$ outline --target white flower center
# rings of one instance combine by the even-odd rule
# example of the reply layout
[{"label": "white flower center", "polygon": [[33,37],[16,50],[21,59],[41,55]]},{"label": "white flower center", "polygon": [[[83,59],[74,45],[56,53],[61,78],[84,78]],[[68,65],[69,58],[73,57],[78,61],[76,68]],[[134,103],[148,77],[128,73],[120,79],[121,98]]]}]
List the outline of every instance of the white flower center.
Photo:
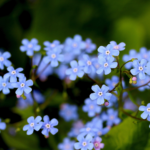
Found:
[{"label": "white flower center", "polygon": [[88,127],[87,129],[86,127],[86,131],[90,131],[92,129]]},{"label": "white flower center", "polygon": [[92,64],[91,61],[87,61],[87,64],[90,65]]},{"label": "white flower center", "polygon": [[26,85],[23,83],[21,83],[20,86],[23,87]]},{"label": "white flower center", "polygon": [[10,73],[14,75],[15,73],[16,75],[16,71],[14,70]]},{"label": "white flower center", "polygon": [[90,109],[93,109],[95,107],[92,105],[90,105]]},{"label": "white flower center", "polygon": [[2,83],[2,86],[5,87],[6,87],[7,84],[6,83]]},{"label": "white flower center", "polygon": [[51,127],[50,124],[46,124],[45,126],[46,128],[50,128]]},{"label": "white flower center", "polygon": [[106,63],[105,62],[104,67],[108,67],[108,63]]},{"label": "white flower center", "polygon": [[98,135],[101,136],[102,134],[101,130],[100,132],[99,130]]},{"label": "white flower center", "polygon": [[2,57],[0,57],[0,61],[4,61],[4,58]]},{"label": "white flower center", "polygon": [[98,95],[101,96],[104,94],[101,92],[99,92]]},{"label": "white flower center", "polygon": [[145,53],[143,57],[145,58],[148,58],[148,55],[146,54]]},{"label": "white flower center", "polygon": [[114,49],[118,50],[119,48],[119,46],[117,45],[113,47]]},{"label": "white flower center", "polygon": [[82,145],[85,146],[88,144],[85,142],[83,142]]},{"label": "white flower center", "polygon": [[53,54],[51,56],[53,59],[57,57],[55,56],[57,55]]},{"label": "white flower center", "polygon": [[139,70],[142,71],[143,69],[142,65],[141,67],[140,65]]},{"label": "white flower center", "polygon": [[110,53],[110,51],[108,50],[104,53],[107,55],[111,54]]},{"label": "white flower center", "polygon": [[31,123],[30,126],[33,127],[34,125],[34,123]]},{"label": "white flower center", "polygon": [[51,47],[55,47],[55,44],[51,44]]},{"label": "white flower center", "polygon": [[97,142],[94,144],[96,148],[97,146],[98,148],[99,144]]},{"label": "white flower center", "polygon": [[74,68],[73,71],[73,72],[77,72],[78,70],[78,68]]},{"label": "white flower center", "polygon": [[94,66],[98,69],[100,66],[101,65],[97,64]]},{"label": "white flower center", "polygon": [[114,86],[117,84],[114,82],[111,84]]},{"label": "white flower center", "polygon": [[28,47],[31,48],[34,46],[31,44],[29,44]]},{"label": "white flower center", "polygon": [[150,112],[150,106],[148,109],[147,107],[147,112]]},{"label": "white flower center", "polygon": [[78,46],[77,45],[75,42],[73,45],[74,48]]},{"label": "white flower center", "polygon": [[114,118],[113,114],[112,116],[111,114],[110,119],[113,120]]}]

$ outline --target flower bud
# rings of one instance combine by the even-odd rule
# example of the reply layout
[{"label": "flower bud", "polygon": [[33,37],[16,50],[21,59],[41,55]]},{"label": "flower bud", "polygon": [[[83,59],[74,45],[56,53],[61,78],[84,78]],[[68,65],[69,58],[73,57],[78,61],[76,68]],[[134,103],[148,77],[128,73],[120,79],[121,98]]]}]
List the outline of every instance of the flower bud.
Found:
[{"label": "flower bud", "polygon": [[108,106],[109,104],[109,102],[105,102],[105,106]]},{"label": "flower bud", "polygon": [[20,95],[16,95],[17,98],[20,98],[22,96]]}]

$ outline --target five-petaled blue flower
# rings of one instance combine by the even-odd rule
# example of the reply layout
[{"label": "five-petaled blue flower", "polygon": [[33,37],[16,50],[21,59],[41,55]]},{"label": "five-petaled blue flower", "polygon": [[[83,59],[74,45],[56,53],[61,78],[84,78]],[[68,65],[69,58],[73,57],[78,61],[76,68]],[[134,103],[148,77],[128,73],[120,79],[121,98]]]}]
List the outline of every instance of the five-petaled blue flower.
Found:
[{"label": "five-petaled blue flower", "polygon": [[94,50],[96,49],[96,44],[93,44],[91,39],[87,38],[85,41],[85,52],[90,53]]},{"label": "five-petaled blue flower", "polygon": [[148,64],[146,59],[143,59],[139,62],[138,60],[134,60],[133,63],[134,69],[131,69],[130,71],[132,75],[136,75],[139,74],[139,79],[145,79],[146,77],[145,73],[148,73],[146,74],[150,75],[150,62],[148,62]]},{"label": "five-petaled blue flower", "polygon": [[82,70],[82,67],[78,65],[78,63],[74,60],[70,62],[70,64],[72,68],[67,69],[66,71],[66,75],[70,75],[69,79],[70,77],[70,80],[75,80],[77,76],[82,77],[83,77],[84,73]]},{"label": "five-petaled blue flower", "polygon": [[140,111],[144,111],[141,115],[142,118],[145,119],[147,118],[148,121],[150,121],[150,103],[148,103],[147,106],[140,106],[139,109]]},{"label": "five-petaled blue flower", "polygon": [[6,60],[11,57],[11,54],[8,52],[3,52],[5,53],[0,52],[0,69],[3,70],[4,68],[4,64],[7,68],[8,67],[12,64],[11,63],[9,60]]},{"label": "five-petaled blue flower", "polygon": [[63,141],[63,143],[61,143],[58,145],[58,149],[61,150],[74,150],[74,144],[75,142],[70,140],[69,138],[65,138]]},{"label": "five-petaled blue flower", "polygon": [[17,82],[11,83],[12,86],[16,88],[18,88],[15,93],[18,95],[22,95],[24,91],[26,94],[27,94],[31,92],[33,90],[28,86],[32,86],[33,85],[33,81],[31,79],[26,81],[26,77],[22,78],[19,78],[19,82]]},{"label": "five-petaled blue flower", "polygon": [[37,116],[34,120],[34,117],[32,116],[28,118],[27,121],[29,124],[24,126],[23,129],[23,131],[27,131],[27,135],[31,135],[32,134],[34,130],[39,131],[41,128],[43,124],[44,123],[40,121],[43,119],[39,116]]},{"label": "five-petaled blue flower", "polygon": [[4,92],[3,93],[3,94],[7,94],[11,92],[10,91],[9,89],[13,89],[13,87],[9,81],[8,83],[8,79],[2,78],[0,75],[0,91]]},{"label": "five-petaled blue flower", "polygon": [[99,55],[98,59],[99,57],[99,60],[98,61],[100,65],[100,67],[96,72],[97,74],[101,74],[104,70],[104,74],[106,75],[110,73],[111,72],[111,68],[116,68],[117,66],[117,62],[113,62],[114,60],[114,58],[112,57],[108,59],[107,58],[103,58],[103,57]]},{"label": "five-petaled blue flower", "polygon": [[6,128],[6,123],[2,122],[1,123],[1,118],[0,120],[0,130],[5,130]]},{"label": "five-petaled blue flower", "polygon": [[93,149],[92,136],[91,135],[87,135],[84,139],[84,135],[81,134],[77,136],[77,138],[79,142],[75,143],[74,145],[75,149],[88,150],[92,150]]},{"label": "five-petaled blue flower", "polygon": [[121,51],[125,49],[126,44],[123,42],[122,42],[118,44],[114,41],[111,41],[110,43],[113,47],[114,50],[118,50]]},{"label": "five-petaled blue flower", "polygon": [[145,47],[141,47],[140,49],[140,53],[139,51],[137,58],[139,59],[137,60],[145,59],[149,61],[150,61],[150,51],[148,51]]},{"label": "five-petaled blue flower", "polygon": [[106,58],[110,58],[114,56],[118,56],[119,54],[119,50],[114,50],[112,45],[110,44],[109,43],[106,47],[102,46],[101,45],[98,49],[98,52],[100,52],[99,56]]},{"label": "five-petaled blue flower", "polygon": [[61,54],[59,53],[61,53],[61,49],[59,48],[55,48],[52,50],[47,52],[47,56],[44,57],[43,60],[46,64],[47,63],[51,62],[51,66],[53,67],[57,67],[58,65],[58,61],[62,62],[64,59],[63,55]]},{"label": "five-petaled blue flower", "polygon": [[17,77],[22,78],[24,77],[24,74],[19,72],[23,71],[23,68],[17,68],[16,70],[11,66],[6,69],[10,72],[8,74],[7,72],[4,76],[5,80],[6,79],[10,77],[10,82],[17,82]]},{"label": "five-petaled blue flower", "polygon": [[97,102],[95,101],[90,101],[92,100],[88,98],[85,100],[85,104],[82,108],[84,112],[88,112],[88,116],[91,117],[93,117],[96,113],[100,113],[101,109],[101,107],[97,105]]},{"label": "five-petaled blue flower", "polygon": [[35,51],[39,51],[41,47],[40,45],[36,45],[38,44],[38,40],[34,38],[30,41],[27,39],[23,39],[22,42],[23,46],[20,46],[20,50],[23,52],[25,52],[26,51],[28,56],[33,56],[34,52]]},{"label": "five-petaled blue flower", "polygon": [[58,120],[54,118],[51,120],[49,119],[48,115],[45,115],[43,118],[44,122],[42,128],[43,129],[42,132],[43,135],[48,136],[49,135],[49,131],[52,135],[55,135],[58,131],[58,129],[53,127],[57,125],[58,125]]},{"label": "five-petaled blue flower", "polygon": [[90,94],[91,101],[92,100],[97,100],[97,104],[100,105],[104,104],[104,99],[109,100],[110,100],[110,99],[112,95],[111,93],[108,93],[109,87],[105,86],[107,85],[102,85],[101,89],[98,85],[94,85],[93,87],[92,85],[92,89],[95,93]]}]

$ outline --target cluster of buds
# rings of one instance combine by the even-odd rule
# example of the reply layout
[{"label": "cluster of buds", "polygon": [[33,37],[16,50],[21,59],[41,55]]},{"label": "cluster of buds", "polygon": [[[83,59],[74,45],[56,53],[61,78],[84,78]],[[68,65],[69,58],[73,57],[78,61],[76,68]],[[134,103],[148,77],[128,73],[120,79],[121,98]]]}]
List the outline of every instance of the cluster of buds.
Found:
[{"label": "cluster of buds", "polygon": [[136,84],[137,82],[137,78],[136,77],[132,77],[131,79],[130,77],[129,83],[132,84]]}]

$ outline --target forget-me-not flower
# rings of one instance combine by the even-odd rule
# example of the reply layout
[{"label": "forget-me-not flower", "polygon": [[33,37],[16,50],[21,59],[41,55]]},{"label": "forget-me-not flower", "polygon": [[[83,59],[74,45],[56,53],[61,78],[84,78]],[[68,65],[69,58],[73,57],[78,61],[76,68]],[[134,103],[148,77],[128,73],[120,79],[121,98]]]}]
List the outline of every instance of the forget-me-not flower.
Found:
[{"label": "forget-me-not flower", "polygon": [[92,51],[96,49],[96,44],[92,43],[92,40],[88,38],[85,40],[85,52],[89,53],[94,52]]},{"label": "forget-me-not flower", "polygon": [[0,130],[5,130],[6,128],[6,123],[2,122],[1,123],[1,118],[0,120]]},{"label": "forget-me-not flower", "polygon": [[23,71],[23,68],[17,68],[16,70],[11,66],[6,69],[10,72],[8,74],[7,72],[4,76],[5,80],[6,79],[10,77],[10,82],[17,82],[17,77],[22,78],[24,77],[24,74],[19,72]]},{"label": "forget-me-not flower", "polygon": [[43,124],[44,123],[40,121],[43,119],[39,116],[37,116],[34,120],[34,117],[32,116],[28,118],[27,121],[29,124],[24,126],[23,129],[23,131],[27,131],[27,135],[31,135],[32,134],[34,130],[39,131],[41,128]]},{"label": "forget-me-not flower", "polygon": [[39,51],[41,47],[40,45],[36,45],[38,44],[38,40],[34,38],[30,41],[27,39],[23,39],[22,42],[23,46],[20,46],[20,50],[23,52],[27,51],[26,52],[28,56],[33,56],[34,52],[35,51]]},{"label": "forget-me-not flower", "polygon": [[142,106],[142,104],[139,108],[140,111],[145,111],[141,114],[141,118],[146,119],[146,117],[149,122],[150,120],[150,103],[148,103],[147,106]]},{"label": "forget-me-not flower", "polygon": [[99,137],[95,137],[93,140],[94,149],[97,150],[102,150],[100,149],[104,148],[104,144],[100,142],[103,140]]},{"label": "forget-me-not flower", "polygon": [[74,144],[75,142],[70,140],[69,138],[65,138],[63,141],[63,143],[61,143],[58,145],[58,149],[61,150],[74,150]]},{"label": "forget-me-not flower", "polygon": [[92,85],[92,89],[95,93],[90,94],[91,101],[92,100],[96,100],[98,105],[100,105],[104,104],[104,99],[109,100],[110,100],[110,99],[112,95],[111,93],[108,93],[109,87],[105,86],[107,85],[102,85],[101,89],[98,85],[94,85],[93,87]]},{"label": "forget-me-not flower", "polygon": [[49,135],[49,131],[52,135],[55,135],[58,131],[58,129],[53,127],[57,125],[58,125],[58,120],[54,118],[51,120],[49,119],[48,115],[45,115],[43,118],[44,122],[42,126],[42,130],[43,128],[42,133],[43,135],[48,136]]},{"label": "forget-me-not flower", "polygon": [[8,52],[3,52],[5,53],[0,52],[0,69],[3,70],[5,65],[7,67],[9,67],[11,64],[11,62],[7,59],[11,57],[11,54]]},{"label": "forget-me-not flower", "polygon": [[141,47],[143,48],[140,48],[140,52],[138,53],[138,57],[137,55],[138,60],[145,59],[148,61],[150,61],[150,51],[148,51],[145,47]]},{"label": "forget-me-not flower", "polygon": [[118,50],[121,51],[125,49],[126,44],[123,42],[122,42],[118,44],[114,41],[111,41],[110,43],[113,47],[114,50]]},{"label": "forget-me-not flower", "polygon": [[15,82],[10,84],[15,88],[18,88],[15,93],[18,95],[22,95],[24,91],[27,95],[28,94],[33,90],[28,86],[32,86],[33,85],[33,81],[31,79],[26,81],[26,77],[22,78],[19,78],[19,82]]}]

